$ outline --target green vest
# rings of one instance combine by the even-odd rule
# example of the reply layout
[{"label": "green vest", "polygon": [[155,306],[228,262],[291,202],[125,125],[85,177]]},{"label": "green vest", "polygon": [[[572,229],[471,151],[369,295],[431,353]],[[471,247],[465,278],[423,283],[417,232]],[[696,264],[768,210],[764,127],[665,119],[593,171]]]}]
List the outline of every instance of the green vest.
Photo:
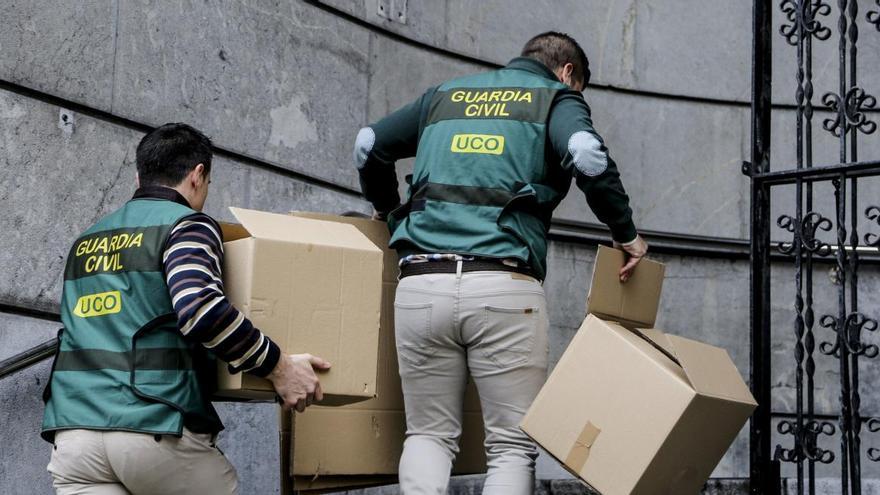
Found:
[{"label": "green vest", "polygon": [[223,427],[200,384],[212,367],[207,352],[200,346],[187,343],[180,333],[165,278],[162,259],[166,241],[172,228],[182,219],[196,211],[171,201],[156,199],[134,199],[87,230],[73,245],[67,259],[61,305],[61,317],[64,327],[59,336],[59,347],[44,397],[46,404],[42,426],[44,439],[51,440],[54,430],[78,428],[180,435],[184,424],[196,423],[211,431],[219,431]]},{"label": "green vest", "polygon": [[545,157],[546,125],[552,103],[558,91],[567,88],[563,84],[522,70],[503,69],[450,81],[440,86],[433,97],[420,138],[407,202],[388,216],[392,233],[391,246],[404,255],[414,253],[453,253],[495,258],[515,258],[527,263],[542,279],[546,272],[547,235],[553,210],[567,193],[570,177],[561,181],[550,177]]}]

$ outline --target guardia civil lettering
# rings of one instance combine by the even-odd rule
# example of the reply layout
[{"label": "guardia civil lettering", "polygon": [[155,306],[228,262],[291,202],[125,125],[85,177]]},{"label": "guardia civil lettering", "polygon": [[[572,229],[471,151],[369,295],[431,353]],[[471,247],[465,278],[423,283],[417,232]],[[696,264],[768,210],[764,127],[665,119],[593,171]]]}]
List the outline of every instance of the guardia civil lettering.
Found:
[{"label": "guardia civil lettering", "polygon": [[451,93],[450,101],[456,103],[467,103],[463,114],[468,117],[506,117],[510,115],[507,107],[508,103],[532,103],[532,90],[517,90],[509,89],[505,90],[495,89],[493,90],[458,90]]},{"label": "guardia civil lettering", "polygon": [[83,240],[77,246],[75,252],[76,257],[86,256],[83,267],[86,273],[90,273],[102,271],[116,271],[124,269],[121,260],[121,250],[141,247],[143,240],[143,231],[133,233],[120,233],[109,236],[101,236]]}]

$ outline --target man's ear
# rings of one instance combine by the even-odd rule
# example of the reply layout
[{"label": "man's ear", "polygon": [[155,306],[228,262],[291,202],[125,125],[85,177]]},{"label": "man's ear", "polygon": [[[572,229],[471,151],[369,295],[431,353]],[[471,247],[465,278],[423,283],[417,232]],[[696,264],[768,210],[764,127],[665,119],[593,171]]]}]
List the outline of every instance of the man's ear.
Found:
[{"label": "man's ear", "polygon": [[557,77],[563,84],[570,85],[573,83],[572,76],[574,69],[574,65],[570,62],[558,67],[554,72]]},{"label": "man's ear", "polygon": [[136,178],[135,176],[136,182],[136,188],[140,188],[140,183],[139,174],[136,170]]},{"label": "man's ear", "polygon": [[571,80],[574,69],[574,67],[572,63],[566,63],[563,67],[563,74],[570,80]]},{"label": "man's ear", "polygon": [[207,181],[206,169],[203,163],[198,163],[191,173],[191,182],[194,187],[199,186],[203,182]]}]

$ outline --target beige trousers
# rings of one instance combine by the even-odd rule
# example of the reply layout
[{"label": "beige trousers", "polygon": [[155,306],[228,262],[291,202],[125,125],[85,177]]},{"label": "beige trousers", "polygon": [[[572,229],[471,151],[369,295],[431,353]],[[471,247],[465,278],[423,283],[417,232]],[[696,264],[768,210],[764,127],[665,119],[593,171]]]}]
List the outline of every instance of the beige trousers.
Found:
[{"label": "beige trousers", "polygon": [[485,425],[488,471],[483,494],[525,495],[533,493],[536,446],[517,426],[545,380],[548,363],[548,320],[543,286],[533,278],[503,272],[471,272],[460,274],[427,274],[403,278],[398,285],[395,306],[396,341],[406,409],[407,433],[399,469],[401,490],[404,495],[446,494],[452,462],[458,452],[458,440],[461,434],[463,397],[469,370],[479,392]]},{"label": "beige trousers", "polygon": [[238,493],[238,483],[236,471],[223,454],[214,445],[211,435],[193,433],[185,428],[181,438],[165,435],[158,442],[153,435],[127,432],[76,429],[59,431],[56,435],[50,462],[47,468],[53,478],[53,485],[58,495],[90,495],[201,494],[222,495]]}]

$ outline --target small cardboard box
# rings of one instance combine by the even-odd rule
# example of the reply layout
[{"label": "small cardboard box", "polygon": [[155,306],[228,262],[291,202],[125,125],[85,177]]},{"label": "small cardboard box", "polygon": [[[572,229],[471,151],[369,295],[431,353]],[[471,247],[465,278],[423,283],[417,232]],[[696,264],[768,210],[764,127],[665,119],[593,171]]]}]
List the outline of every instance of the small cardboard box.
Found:
[{"label": "small cardboard box", "polygon": [[725,350],[653,329],[665,267],[659,263],[643,260],[627,284],[619,284],[617,272],[624,259],[620,251],[599,247],[588,302],[588,315],[522,422],[522,429],[573,473],[603,495],[696,495],[753,411],[757,404]]},{"label": "small cardboard box", "polygon": [[[397,468],[405,434],[405,417],[394,335],[394,301],[398,274],[396,253],[388,248],[389,234],[386,223],[363,218],[335,216],[317,213],[292,212],[291,215],[353,225],[385,252],[385,269],[383,277],[381,323],[379,341],[377,396],[369,400],[337,408],[314,406],[297,415],[295,421],[291,472],[296,490],[326,490],[396,483]],[[483,426],[478,396],[472,382],[469,381],[464,403],[465,412],[460,453],[452,470],[456,474],[485,473],[486,463],[483,446]]]},{"label": "small cardboard box", "polygon": [[[340,405],[369,399],[376,395],[383,257],[382,251],[356,228],[344,224],[236,208],[229,208],[241,225],[224,224],[224,283],[228,299],[265,334],[278,344],[285,353],[310,353],[331,361],[332,369],[319,374],[325,405]],[[270,381],[244,373],[232,375],[227,372],[225,364],[219,364],[217,396],[241,399],[273,400],[275,395]]]}]

